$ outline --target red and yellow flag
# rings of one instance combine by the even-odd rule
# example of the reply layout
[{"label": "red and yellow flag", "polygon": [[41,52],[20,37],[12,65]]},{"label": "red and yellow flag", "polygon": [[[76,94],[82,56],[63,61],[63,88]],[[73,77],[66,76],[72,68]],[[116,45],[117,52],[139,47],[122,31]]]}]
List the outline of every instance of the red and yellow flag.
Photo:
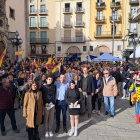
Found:
[{"label": "red and yellow flag", "polygon": [[6,54],[6,48],[5,48],[0,58],[0,67],[1,67],[3,62],[3,58],[5,58]]},{"label": "red and yellow flag", "polygon": [[22,59],[21,61],[22,69],[24,70],[22,70],[24,74],[26,73],[24,65]]},{"label": "red and yellow flag", "polygon": [[51,56],[46,64],[46,68],[47,67],[51,66],[53,58],[51,57],[53,56]]},{"label": "red and yellow flag", "polygon": [[52,73],[55,73],[56,72],[56,68],[59,68],[60,71],[61,63],[57,65],[56,65],[52,71]]},{"label": "red and yellow flag", "polygon": [[75,61],[73,62],[75,67],[76,66],[78,65],[78,61]]},{"label": "red and yellow flag", "polygon": [[87,64],[83,64],[84,67],[87,67]]},{"label": "red and yellow flag", "polygon": [[23,54],[24,50],[20,51],[16,51],[15,53],[15,56],[21,56]]},{"label": "red and yellow flag", "polygon": [[27,58],[30,60],[31,59],[27,54]]}]

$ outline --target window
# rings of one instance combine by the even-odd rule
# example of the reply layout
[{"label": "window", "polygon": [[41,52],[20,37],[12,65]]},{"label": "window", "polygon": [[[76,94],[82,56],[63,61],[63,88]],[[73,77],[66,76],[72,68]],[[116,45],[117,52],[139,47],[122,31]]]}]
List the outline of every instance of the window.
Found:
[{"label": "window", "polygon": [[41,47],[42,51],[42,54],[46,54],[47,53],[46,49],[46,45],[42,45]]},{"label": "window", "polygon": [[15,19],[15,13],[14,9],[10,8],[10,17],[14,19]]},{"label": "window", "polygon": [[34,17],[30,17],[30,27],[36,27],[36,18]]},{"label": "window", "polygon": [[68,15],[64,16],[64,22],[65,20],[64,26],[70,26],[70,17],[71,16]]},{"label": "window", "polygon": [[82,15],[76,15],[76,24],[77,26],[80,25],[78,26],[82,25]]},{"label": "window", "polygon": [[30,14],[34,14],[35,12],[35,5],[30,5]]},{"label": "window", "polygon": [[83,46],[83,51],[86,51],[86,46]]},{"label": "window", "polygon": [[76,41],[78,42],[83,41],[83,30],[81,28],[80,30],[76,29],[75,35],[76,37]]},{"label": "window", "polygon": [[47,27],[46,17],[40,17],[40,27]]},{"label": "window", "polygon": [[70,3],[65,3],[65,12],[70,12]]},{"label": "window", "polygon": [[118,51],[121,51],[121,45],[118,45]]},{"label": "window", "polygon": [[41,42],[47,42],[47,31],[42,31],[40,32]]},{"label": "window", "polygon": [[[114,17],[113,15],[112,20],[115,19],[113,20],[117,20],[117,10],[115,10]],[[113,14],[113,9],[112,11],[112,16]]]},{"label": "window", "polygon": [[45,2],[45,0],[41,0],[41,2]]},{"label": "window", "polygon": [[102,34],[102,26],[97,26],[97,36],[101,36]]},{"label": "window", "polygon": [[40,10],[41,8],[40,12],[42,13],[46,13],[46,5],[40,5]]},{"label": "window", "polygon": [[36,54],[36,47],[37,46],[33,45],[31,47],[31,54]]},{"label": "window", "polygon": [[102,11],[97,11],[97,19],[98,21],[102,21]]},{"label": "window", "polygon": [[34,0],[30,0],[30,3],[34,3]]},{"label": "window", "polygon": [[82,11],[82,2],[77,2],[77,7],[76,5],[77,9],[75,10],[79,11]]},{"label": "window", "polygon": [[[114,35],[116,35],[116,26],[114,24]],[[113,35],[113,24],[111,30],[111,35]]]},{"label": "window", "polygon": [[0,21],[0,27],[4,26],[3,25],[3,21],[1,19]]},{"label": "window", "polygon": [[71,30],[64,30],[64,41],[68,42],[71,41]]},{"label": "window", "polygon": [[97,0],[98,3],[102,3],[102,0]]},{"label": "window", "polygon": [[30,32],[30,42],[32,43],[36,42],[36,32]]},{"label": "window", "polygon": [[93,51],[93,46],[90,46],[90,51]]},{"label": "window", "polygon": [[58,46],[57,51],[60,52],[61,52],[61,46]]}]

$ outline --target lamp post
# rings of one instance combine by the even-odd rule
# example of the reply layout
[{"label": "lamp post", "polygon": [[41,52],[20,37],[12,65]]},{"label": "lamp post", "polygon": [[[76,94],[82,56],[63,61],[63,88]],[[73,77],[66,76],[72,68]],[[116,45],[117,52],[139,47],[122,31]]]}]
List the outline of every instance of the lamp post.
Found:
[{"label": "lamp post", "polygon": [[137,35],[137,30],[135,28],[133,32],[134,36],[135,37],[131,38],[128,39],[129,43],[133,43],[134,45],[133,58],[133,66],[135,67],[136,66],[135,61],[135,56],[136,44],[140,41],[140,37],[139,39],[136,35]]},{"label": "lamp post", "polygon": [[[22,44],[23,42],[21,38],[19,40],[18,38],[19,34],[17,30],[15,33],[16,38],[13,38],[11,41],[12,45],[15,46],[16,46],[16,51],[18,51],[18,46]],[[16,56],[16,61],[18,61],[18,56]]]}]

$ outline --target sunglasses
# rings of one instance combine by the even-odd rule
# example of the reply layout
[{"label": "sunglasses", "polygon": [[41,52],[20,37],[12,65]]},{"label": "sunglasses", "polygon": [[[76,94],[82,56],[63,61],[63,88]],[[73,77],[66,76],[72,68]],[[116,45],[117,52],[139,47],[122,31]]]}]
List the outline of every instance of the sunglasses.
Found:
[{"label": "sunglasses", "polygon": [[105,73],[103,74],[107,74],[109,73]]}]

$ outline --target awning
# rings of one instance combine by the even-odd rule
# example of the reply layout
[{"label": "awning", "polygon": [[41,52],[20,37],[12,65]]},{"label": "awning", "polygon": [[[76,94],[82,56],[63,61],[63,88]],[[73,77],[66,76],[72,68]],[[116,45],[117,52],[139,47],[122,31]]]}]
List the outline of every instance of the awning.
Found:
[{"label": "awning", "polygon": [[[139,58],[140,56],[140,46],[136,48],[135,52],[135,58]],[[133,54],[134,54],[133,52],[129,57],[129,58],[133,58]]]}]

